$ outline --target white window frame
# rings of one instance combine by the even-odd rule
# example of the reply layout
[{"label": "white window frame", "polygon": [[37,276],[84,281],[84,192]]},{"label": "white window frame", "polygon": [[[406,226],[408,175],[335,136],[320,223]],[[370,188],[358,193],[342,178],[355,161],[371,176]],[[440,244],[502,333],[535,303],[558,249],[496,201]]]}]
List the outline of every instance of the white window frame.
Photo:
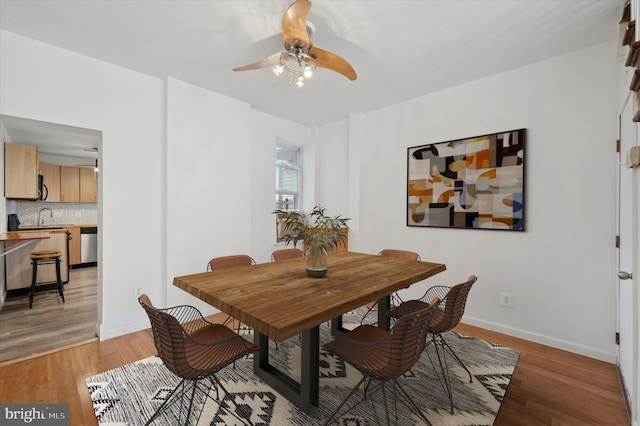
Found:
[{"label": "white window frame", "polygon": [[[275,171],[282,169],[297,170],[297,186],[298,190],[296,192],[279,190],[274,187],[275,195],[288,195],[297,196],[297,206],[289,210],[296,211],[302,211],[302,179],[303,169],[302,165],[303,157],[303,148],[292,144],[284,143],[279,139],[276,143],[275,149],[279,148],[297,151],[297,162],[298,166],[284,166],[276,164],[274,154],[274,165]],[[283,241],[286,233],[283,225],[280,221],[278,215],[276,215],[276,242],[279,243]],[[274,209],[280,209],[277,205]]]},{"label": "white window frame", "polygon": [[[297,146],[286,144],[277,141],[275,149],[279,148],[297,151],[297,160],[298,166],[285,166],[274,164],[275,170],[282,169],[297,170],[297,191],[285,191],[279,190],[275,188],[275,194],[288,195],[292,195],[297,196],[297,206],[290,210],[301,211],[302,199],[302,148]],[[276,205],[275,209],[279,209]]]}]

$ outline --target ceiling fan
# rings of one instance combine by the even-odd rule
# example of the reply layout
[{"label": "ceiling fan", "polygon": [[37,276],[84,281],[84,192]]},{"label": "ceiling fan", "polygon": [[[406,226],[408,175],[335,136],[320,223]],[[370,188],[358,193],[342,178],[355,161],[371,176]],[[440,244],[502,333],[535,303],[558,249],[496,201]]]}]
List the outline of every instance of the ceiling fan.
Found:
[{"label": "ceiling fan", "polygon": [[308,0],[296,0],[286,11],[282,20],[282,33],[284,44],[284,50],[273,54],[257,62],[232,69],[236,71],[245,71],[269,67],[273,67],[275,74],[280,75],[285,70],[289,72],[292,79],[295,79],[297,85],[301,87],[312,74],[316,67],[325,68],[341,74],[353,81],[357,79],[357,75],[354,69],[345,59],[334,53],[318,48],[309,40],[314,28],[306,19],[312,3]]}]

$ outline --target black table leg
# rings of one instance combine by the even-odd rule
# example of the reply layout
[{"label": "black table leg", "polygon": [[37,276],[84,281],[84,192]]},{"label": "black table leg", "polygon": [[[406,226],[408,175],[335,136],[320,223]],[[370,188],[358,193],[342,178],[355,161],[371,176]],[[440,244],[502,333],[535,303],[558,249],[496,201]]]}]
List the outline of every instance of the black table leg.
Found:
[{"label": "black table leg", "polygon": [[386,330],[390,330],[390,318],[388,314],[390,309],[390,295],[388,295],[378,300],[378,326]]},{"label": "black table leg", "polygon": [[[386,330],[390,330],[390,319],[388,313],[390,309],[390,295],[388,295],[378,300],[378,326]],[[350,330],[343,327],[343,321],[342,316],[331,319],[331,334],[336,337],[340,335],[348,333]]]},{"label": "black table leg", "polygon": [[32,259],[32,281],[29,296],[29,306],[30,310],[32,308],[35,291],[37,275],[37,268],[38,264],[36,259]]},{"label": "black table leg", "polygon": [[254,341],[260,348],[258,352],[254,357],[254,373],[262,380],[306,413],[310,411],[311,405],[318,406],[319,398],[319,325],[310,330],[303,332],[301,342],[301,378],[299,382],[269,363],[268,337],[254,330]]}]

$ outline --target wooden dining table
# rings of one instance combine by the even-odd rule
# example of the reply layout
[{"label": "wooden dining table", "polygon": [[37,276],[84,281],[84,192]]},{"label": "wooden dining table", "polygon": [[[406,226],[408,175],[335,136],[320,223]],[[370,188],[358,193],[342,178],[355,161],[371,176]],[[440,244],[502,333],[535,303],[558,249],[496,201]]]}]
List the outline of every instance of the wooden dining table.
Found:
[{"label": "wooden dining table", "polygon": [[[305,260],[301,258],[175,277],[173,284],[254,329],[254,341],[260,348],[254,359],[254,373],[265,382],[304,411],[308,413],[312,405],[319,405],[319,325],[331,319],[333,334],[346,331],[341,328],[341,319],[343,314],[377,300],[379,325],[388,328],[389,295],[445,270],[445,264],[407,260],[353,252],[331,253],[328,258],[328,273],[322,278],[310,278],[305,271]],[[268,338],[281,341],[301,334],[301,349],[300,382],[269,363]]]}]

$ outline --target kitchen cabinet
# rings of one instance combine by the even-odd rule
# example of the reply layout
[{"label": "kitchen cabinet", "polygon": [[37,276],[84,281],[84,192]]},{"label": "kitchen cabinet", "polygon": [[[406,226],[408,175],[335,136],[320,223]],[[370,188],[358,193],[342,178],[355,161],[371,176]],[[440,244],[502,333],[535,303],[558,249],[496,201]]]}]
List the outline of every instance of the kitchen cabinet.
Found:
[{"label": "kitchen cabinet", "polygon": [[64,202],[80,202],[79,167],[64,166],[60,166],[60,179],[61,201]]},{"label": "kitchen cabinet", "polygon": [[60,183],[61,179],[60,176],[61,166],[59,165],[44,163],[40,162],[39,165],[39,171],[43,178],[43,183],[44,185],[43,190],[46,196],[45,202],[61,202]]},{"label": "kitchen cabinet", "polygon": [[60,166],[60,178],[61,202],[97,202],[97,196],[96,173],[93,168],[87,168],[67,166]]},{"label": "kitchen cabinet", "polygon": [[33,146],[9,143],[5,143],[5,197],[8,199],[30,199],[34,200],[38,198],[38,152],[37,147]]},{"label": "kitchen cabinet", "polygon": [[67,228],[70,233],[69,250],[69,265],[74,266],[81,264],[81,245],[80,226],[74,226]]},{"label": "kitchen cabinet", "polygon": [[[67,229],[48,230],[50,238],[36,241],[7,254],[5,263],[6,271],[6,278],[7,290],[11,290],[30,287],[32,278],[32,267],[30,257],[31,252],[36,251],[55,250],[61,252],[61,275],[62,281],[66,283],[69,279],[68,268],[68,250]],[[50,283],[56,281],[56,273],[54,264],[38,266],[38,274],[36,284]],[[9,250],[14,243],[5,243],[5,250]],[[20,231],[23,232],[43,232],[41,231]]]},{"label": "kitchen cabinet", "polygon": [[97,202],[97,178],[96,173],[94,168],[83,168],[79,168],[80,202]]}]

